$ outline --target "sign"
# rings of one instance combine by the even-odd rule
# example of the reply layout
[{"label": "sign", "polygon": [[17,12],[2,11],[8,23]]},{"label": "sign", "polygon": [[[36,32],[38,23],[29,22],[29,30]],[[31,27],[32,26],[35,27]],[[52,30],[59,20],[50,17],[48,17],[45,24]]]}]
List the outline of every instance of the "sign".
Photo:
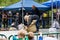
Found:
[{"label": "sign", "polygon": [[0,31],[0,34],[4,34],[7,38],[8,40],[9,36],[13,35],[17,35],[18,33],[18,31]]}]

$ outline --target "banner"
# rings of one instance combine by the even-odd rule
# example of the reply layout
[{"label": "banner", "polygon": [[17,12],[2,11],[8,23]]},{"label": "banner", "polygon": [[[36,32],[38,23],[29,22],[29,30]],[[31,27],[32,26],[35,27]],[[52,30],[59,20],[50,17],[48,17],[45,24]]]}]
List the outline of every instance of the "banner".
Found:
[{"label": "banner", "polygon": [[[7,40],[8,40],[9,36],[13,35],[17,35],[18,33],[18,31],[0,31],[0,34],[5,35],[7,38]],[[1,35],[0,36],[0,38],[2,38]]]}]

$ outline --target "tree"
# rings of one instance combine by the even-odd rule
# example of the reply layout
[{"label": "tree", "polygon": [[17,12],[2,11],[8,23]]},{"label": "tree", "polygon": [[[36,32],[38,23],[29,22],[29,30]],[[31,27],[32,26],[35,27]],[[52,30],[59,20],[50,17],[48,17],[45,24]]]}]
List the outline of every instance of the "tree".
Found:
[{"label": "tree", "polygon": [[39,3],[42,3],[47,1],[49,0],[33,0]]},{"label": "tree", "polygon": [[0,0],[0,6],[7,6],[17,2],[21,0]]},{"label": "tree", "polygon": [[2,0],[0,0],[0,5],[2,2]]}]

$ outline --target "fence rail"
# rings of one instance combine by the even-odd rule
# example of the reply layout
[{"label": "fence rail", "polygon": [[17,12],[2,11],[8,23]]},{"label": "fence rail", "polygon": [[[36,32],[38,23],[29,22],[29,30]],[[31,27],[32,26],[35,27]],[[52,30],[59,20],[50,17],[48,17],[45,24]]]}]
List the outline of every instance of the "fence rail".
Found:
[{"label": "fence rail", "polygon": [[[60,33],[60,32],[56,32],[58,33],[42,33],[43,37],[45,35],[53,34],[57,34],[57,39],[58,37],[58,36]],[[35,33],[34,32],[34,36],[35,34],[38,40],[38,36],[41,34]],[[9,39],[10,40],[11,36],[12,38],[13,36],[14,35],[9,36],[8,40]],[[27,32],[26,37],[28,34]],[[17,36],[16,34],[15,36]]]},{"label": "fence rail", "polygon": [[[59,36],[60,32],[56,32],[58,33],[42,33],[43,37],[44,35],[55,34],[56,34],[58,39],[58,34]],[[3,36],[8,39],[9,40],[11,40],[9,39],[15,35],[11,35],[7,38],[7,36],[3,34],[0,34],[1,37],[3,37]],[[41,34],[35,33],[34,34],[37,38],[38,40],[38,36]],[[26,37],[28,34],[27,32]],[[16,34],[15,36],[17,36]]]}]

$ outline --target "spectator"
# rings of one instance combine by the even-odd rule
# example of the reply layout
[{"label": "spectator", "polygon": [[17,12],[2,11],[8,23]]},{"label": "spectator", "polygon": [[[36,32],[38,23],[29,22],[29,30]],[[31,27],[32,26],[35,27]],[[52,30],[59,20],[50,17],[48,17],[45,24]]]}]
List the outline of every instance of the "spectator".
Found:
[{"label": "spectator", "polygon": [[[29,32],[28,35],[27,35],[29,40],[36,40],[35,36],[33,32]],[[38,32],[39,36],[40,34],[39,39],[37,38],[39,40],[43,40],[42,37],[43,39],[42,34],[41,32]]]},{"label": "spectator", "polygon": [[53,12],[53,17],[56,18],[57,17],[57,13]]},{"label": "spectator", "polygon": [[34,40],[34,33],[33,32],[29,32],[28,37],[29,40]]},{"label": "spectator", "polygon": [[59,29],[60,27],[58,22],[55,18],[51,27]]},{"label": "spectator", "polygon": [[29,24],[29,15],[30,17],[29,13],[26,13],[25,17],[24,15],[25,25],[28,26]]},{"label": "spectator", "polygon": [[2,13],[0,11],[0,29],[2,26]]},{"label": "spectator", "polygon": [[16,13],[15,18],[15,22],[17,30],[19,28],[17,27],[19,24],[19,13]]},{"label": "spectator", "polygon": [[24,38],[27,32],[28,31],[26,31],[22,29],[22,31],[21,29],[18,33],[18,37],[20,38]]},{"label": "spectator", "polygon": [[16,37],[17,36],[13,36],[13,40],[23,40],[24,39],[27,32],[24,30],[19,30],[18,32],[18,36]]},{"label": "spectator", "polygon": [[57,14],[57,18],[59,22],[60,25],[60,11],[59,11],[55,14]]},{"label": "spectator", "polygon": [[8,16],[8,25],[11,26],[12,22],[12,15],[11,11],[9,11]]},{"label": "spectator", "polygon": [[8,28],[8,24],[7,26],[8,22],[8,17],[6,16],[8,16],[6,12],[5,11],[2,15],[2,19],[4,27],[4,28]]},{"label": "spectator", "polygon": [[42,25],[44,29],[48,21],[48,17],[47,13],[43,13],[42,16]]},{"label": "spectator", "polygon": [[38,32],[39,36],[38,40],[39,38],[39,40],[43,40],[43,37],[42,32]]}]

